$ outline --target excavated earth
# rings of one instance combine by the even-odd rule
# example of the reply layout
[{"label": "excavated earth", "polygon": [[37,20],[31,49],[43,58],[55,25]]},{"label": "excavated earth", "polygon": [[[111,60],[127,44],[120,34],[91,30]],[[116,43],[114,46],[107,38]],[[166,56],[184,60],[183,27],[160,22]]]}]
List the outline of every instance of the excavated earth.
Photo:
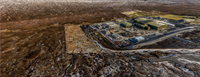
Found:
[{"label": "excavated earth", "polygon": [[[135,8],[131,2],[124,6],[118,6],[115,6],[121,3],[116,3],[116,5],[109,6],[101,6],[104,5],[112,5],[109,3],[100,3],[96,4],[84,3],[63,3],[50,2],[48,3],[28,3],[24,5],[19,4],[15,4],[11,5],[1,8],[1,37],[0,44],[1,42],[0,55],[0,76],[3,77],[51,77],[72,76],[83,77],[88,76],[92,77],[107,76],[119,77],[124,76],[132,77],[145,76],[159,76],[164,77],[173,76],[196,77],[200,76],[200,62],[184,60],[181,62],[185,63],[185,66],[181,66],[176,63],[177,62],[169,61],[150,62],[148,58],[157,58],[168,57],[171,55],[188,54],[193,55],[200,56],[200,52],[196,49],[195,52],[187,52],[187,50],[179,51],[180,50],[175,50],[167,52],[159,51],[152,51],[152,52],[140,50],[144,52],[112,52],[113,50],[107,49],[100,45],[91,38],[86,36],[79,26],[73,24],[79,24],[83,22],[89,22],[91,23],[105,21],[115,18],[127,17],[119,12],[132,10]],[[147,9],[145,11],[152,11],[156,6],[150,6],[151,10]],[[199,11],[194,8],[199,6],[195,5],[191,7],[186,7],[195,9],[194,11]],[[136,7],[145,10],[146,6],[140,6]],[[179,11],[182,10],[186,10],[180,7]],[[189,13],[198,15],[198,12],[193,13]],[[8,5],[3,3],[2,3],[2,5]],[[188,12],[182,12],[183,14]]]}]

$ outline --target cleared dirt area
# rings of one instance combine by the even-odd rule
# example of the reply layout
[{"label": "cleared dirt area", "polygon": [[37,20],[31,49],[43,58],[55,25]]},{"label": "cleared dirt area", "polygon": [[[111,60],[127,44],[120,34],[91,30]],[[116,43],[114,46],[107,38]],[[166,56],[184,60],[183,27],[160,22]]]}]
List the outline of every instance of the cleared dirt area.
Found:
[{"label": "cleared dirt area", "polygon": [[68,24],[64,25],[65,29],[66,46],[66,52],[69,53],[99,53],[101,50],[92,39],[92,38],[86,36],[84,32],[81,30],[80,26],[70,24],[66,25]]}]

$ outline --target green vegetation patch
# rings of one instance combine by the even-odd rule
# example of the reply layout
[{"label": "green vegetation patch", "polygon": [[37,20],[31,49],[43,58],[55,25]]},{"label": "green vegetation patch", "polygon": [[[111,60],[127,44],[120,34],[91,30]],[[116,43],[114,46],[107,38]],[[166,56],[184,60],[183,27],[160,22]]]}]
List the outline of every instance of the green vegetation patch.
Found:
[{"label": "green vegetation patch", "polygon": [[182,17],[183,16],[175,15],[161,15],[160,17],[169,19],[173,20],[177,20],[186,19]]},{"label": "green vegetation patch", "polygon": [[146,16],[152,15],[152,12],[148,12],[142,11],[136,10],[138,11],[134,11],[122,12],[122,14],[124,14],[131,18],[133,17]]},{"label": "green vegetation patch", "polygon": [[200,24],[200,19],[197,19],[197,20],[193,22],[196,23]]},{"label": "green vegetation patch", "polygon": [[194,16],[182,16],[178,15],[166,14],[168,15],[164,15],[152,16],[153,17],[160,17],[169,19],[174,20],[189,19],[194,18],[196,17]]}]

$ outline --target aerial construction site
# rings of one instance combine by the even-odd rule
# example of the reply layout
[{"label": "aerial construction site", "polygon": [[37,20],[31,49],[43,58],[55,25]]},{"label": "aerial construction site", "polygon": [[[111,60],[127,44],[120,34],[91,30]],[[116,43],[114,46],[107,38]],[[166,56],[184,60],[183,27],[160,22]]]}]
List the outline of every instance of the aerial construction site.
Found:
[{"label": "aerial construction site", "polygon": [[83,30],[88,36],[93,38],[93,39],[97,40],[101,43],[105,43],[108,44],[109,48],[116,49],[136,49],[146,45],[154,44],[154,43],[162,41],[173,37],[175,38],[179,38],[178,36],[182,34],[180,33],[186,32],[190,32],[196,30],[200,30],[200,28],[199,27],[194,25],[195,24],[186,25],[185,23],[188,22],[181,19],[182,20],[173,20],[165,18],[159,17],[154,17],[145,16],[141,17],[138,17],[126,19],[124,18],[120,18],[116,19],[113,21],[109,21],[98,23],[91,24],[87,25],[82,25]]},{"label": "aerial construction site", "polygon": [[0,77],[200,77],[200,1],[198,0],[0,0],[0,19]]}]

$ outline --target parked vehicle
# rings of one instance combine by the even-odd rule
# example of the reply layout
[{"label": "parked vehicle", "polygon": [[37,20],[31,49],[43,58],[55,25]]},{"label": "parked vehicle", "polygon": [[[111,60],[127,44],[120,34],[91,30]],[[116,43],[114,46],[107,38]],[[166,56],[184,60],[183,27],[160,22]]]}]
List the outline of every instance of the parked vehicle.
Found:
[{"label": "parked vehicle", "polygon": [[129,39],[131,42],[136,43],[136,40],[130,39]]}]

